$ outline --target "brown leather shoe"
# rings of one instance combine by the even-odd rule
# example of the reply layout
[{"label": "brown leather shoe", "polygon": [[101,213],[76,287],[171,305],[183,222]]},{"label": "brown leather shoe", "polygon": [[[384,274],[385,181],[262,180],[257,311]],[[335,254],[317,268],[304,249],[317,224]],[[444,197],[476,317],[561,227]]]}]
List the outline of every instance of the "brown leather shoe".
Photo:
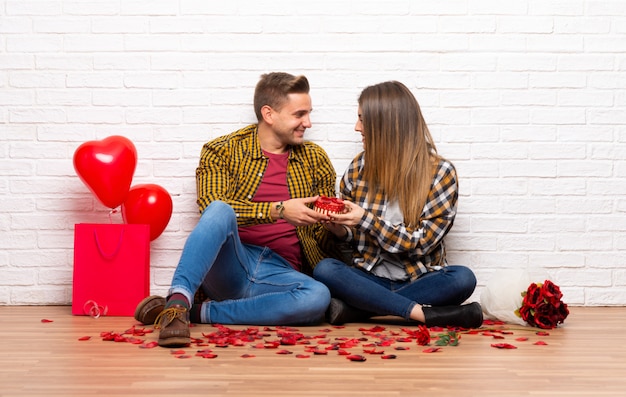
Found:
[{"label": "brown leather shoe", "polygon": [[145,325],[150,325],[154,324],[157,317],[163,310],[165,306],[166,299],[160,296],[153,295],[145,298],[137,305],[134,315],[134,318],[141,323]]},{"label": "brown leather shoe", "polygon": [[185,307],[178,305],[173,305],[160,313],[155,321],[155,328],[160,330],[158,342],[159,346],[166,347],[178,347],[190,345],[190,330],[189,311]]}]

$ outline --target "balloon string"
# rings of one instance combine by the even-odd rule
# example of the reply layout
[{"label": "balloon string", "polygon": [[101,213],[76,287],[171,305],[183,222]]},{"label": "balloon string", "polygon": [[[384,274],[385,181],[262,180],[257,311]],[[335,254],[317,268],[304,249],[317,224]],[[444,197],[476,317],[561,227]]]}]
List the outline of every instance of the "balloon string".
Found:
[{"label": "balloon string", "polygon": [[95,301],[91,300],[89,300],[84,303],[83,310],[85,314],[87,314],[93,318],[96,319],[107,314],[108,310],[108,306],[102,306],[98,305]]},{"label": "balloon string", "polygon": [[111,211],[109,211],[109,215],[108,213],[110,223],[112,224],[113,222],[112,215],[118,212],[117,206],[116,208],[111,209]]}]

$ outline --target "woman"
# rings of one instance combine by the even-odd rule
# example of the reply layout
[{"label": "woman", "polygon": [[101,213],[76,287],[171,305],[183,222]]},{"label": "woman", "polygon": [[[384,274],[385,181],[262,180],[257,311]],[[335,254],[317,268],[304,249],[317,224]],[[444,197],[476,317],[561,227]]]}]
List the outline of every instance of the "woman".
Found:
[{"label": "woman", "polygon": [[372,316],[393,315],[424,323],[428,326],[450,326],[473,328],[481,326],[483,320],[482,309],[478,303],[461,305],[474,291],[477,279],[469,268],[461,266],[450,266],[446,263],[444,240],[454,221],[458,196],[456,172],[452,163],[439,156],[415,97],[401,82],[389,81],[365,88],[359,97],[358,118],[354,129],[361,133],[364,151],[357,155],[344,174],[340,184],[340,191],[346,207],[345,213],[333,215],[325,227],[352,245],[351,266],[335,259],[323,259],[314,269],[314,277],[328,286],[333,297],[327,313],[327,320],[332,324],[365,320]]}]

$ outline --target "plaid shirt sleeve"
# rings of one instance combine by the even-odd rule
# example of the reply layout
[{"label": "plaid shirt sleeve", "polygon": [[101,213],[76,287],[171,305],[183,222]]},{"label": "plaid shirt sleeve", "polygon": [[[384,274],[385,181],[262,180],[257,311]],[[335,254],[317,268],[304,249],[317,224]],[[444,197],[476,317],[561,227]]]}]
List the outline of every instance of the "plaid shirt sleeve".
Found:
[{"label": "plaid shirt sleeve", "polygon": [[197,193],[198,197],[197,202],[201,213],[212,201],[220,200],[229,204],[234,210],[237,215],[238,224],[242,226],[263,223],[269,223],[273,221],[270,216],[270,202],[253,202],[252,199],[261,181],[266,165],[266,161],[261,154],[260,148],[255,146],[256,125],[251,125],[228,135],[223,136],[207,143],[202,148],[199,165],[196,170]]}]

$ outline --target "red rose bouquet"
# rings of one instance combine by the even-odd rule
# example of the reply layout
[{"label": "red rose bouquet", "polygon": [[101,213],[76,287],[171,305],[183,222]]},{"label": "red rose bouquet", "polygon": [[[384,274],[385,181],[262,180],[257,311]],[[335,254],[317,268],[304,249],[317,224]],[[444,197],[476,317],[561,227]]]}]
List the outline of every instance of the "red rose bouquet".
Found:
[{"label": "red rose bouquet", "polygon": [[545,283],[531,283],[526,291],[521,294],[523,298],[521,306],[515,313],[530,325],[536,327],[544,329],[551,329],[557,327],[558,324],[563,323],[569,313],[567,305],[562,302],[562,294],[559,287],[549,280],[545,280]]}]

